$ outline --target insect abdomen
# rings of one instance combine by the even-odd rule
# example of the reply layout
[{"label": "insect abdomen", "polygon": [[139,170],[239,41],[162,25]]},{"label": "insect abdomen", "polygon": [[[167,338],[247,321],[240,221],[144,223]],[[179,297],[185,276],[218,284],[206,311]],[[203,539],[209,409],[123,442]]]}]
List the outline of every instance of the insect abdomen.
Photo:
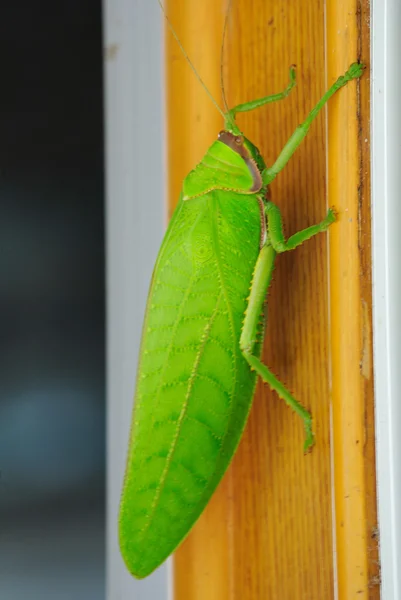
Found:
[{"label": "insect abdomen", "polygon": [[150,292],[141,348],[141,358],[138,372],[134,421],[120,516],[120,544],[128,567],[136,577],[145,577],[169,555],[188,532],[204,508],[230,461],[244,426],[252,397],[255,380],[239,350],[239,339],[249,286],[259,248],[260,230],[259,208],[256,199],[226,192],[215,191],[182,204],[158,259]]}]

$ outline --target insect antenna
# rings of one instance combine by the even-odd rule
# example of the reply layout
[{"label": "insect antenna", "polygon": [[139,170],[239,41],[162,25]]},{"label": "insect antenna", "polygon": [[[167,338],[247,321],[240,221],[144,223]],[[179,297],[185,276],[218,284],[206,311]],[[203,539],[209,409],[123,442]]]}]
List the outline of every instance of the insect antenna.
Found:
[{"label": "insect antenna", "polygon": [[220,79],[221,89],[224,107],[226,112],[226,116],[232,121],[232,117],[231,117],[226,98],[224,83],[224,70],[223,66],[224,56],[224,50],[226,34],[227,27],[228,23],[228,19],[232,4],[232,0],[229,0],[228,3],[224,23],[223,33],[222,40],[220,62]]},{"label": "insect antenna", "polygon": [[225,121],[227,120],[227,115],[223,112],[211,93],[196,69],[193,63],[189,57],[182,44],[168,16],[167,15],[161,0],[157,0],[163,13],[167,23],[181,51],[195,75],[205,91]]}]

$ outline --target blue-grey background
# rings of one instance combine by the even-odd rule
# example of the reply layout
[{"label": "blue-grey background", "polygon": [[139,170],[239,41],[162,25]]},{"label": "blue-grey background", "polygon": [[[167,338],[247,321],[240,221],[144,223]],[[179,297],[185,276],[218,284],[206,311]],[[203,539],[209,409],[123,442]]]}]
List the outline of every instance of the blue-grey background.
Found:
[{"label": "blue-grey background", "polygon": [[17,0],[2,5],[0,25],[1,71],[0,115],[0,304],[0,597],[5,600],[102,600],[104,596],[104,509],[105,399],[104,246],[102,23],[101,0],[71,0],[64,2]]},{"label": "blue-grey background", "polygon": [[164,94],[162,13],[156,0],[104,0],[105,88],[106,241],[107,321],[107,579],[107,600],[165,600],[172,597],[168,569],[166,563],[144,580],[137,581],[128,573],[119,551],[117,528],[118,510],[128,445],[137,363],[145,304],[153,266],[164,233],[166,222],[164,195],[166,177],[164,156]]}]

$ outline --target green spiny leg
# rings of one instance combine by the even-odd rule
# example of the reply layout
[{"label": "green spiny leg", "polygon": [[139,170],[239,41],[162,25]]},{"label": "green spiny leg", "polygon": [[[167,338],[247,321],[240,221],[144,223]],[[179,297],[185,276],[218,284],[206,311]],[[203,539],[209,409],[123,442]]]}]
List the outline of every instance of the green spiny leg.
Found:
[{"label": "green spiny leg", "polygon": [[228,115],[226,119],[226,127],[231,124],[237,113],[242,112],[247,112],[253,110],[262,106],[266,104],[286,98],[296,84],[296,76],[295,65],[291,65],[289,71],[289,77],[290,81],[286,89],[282,92],[260,98],[253,101],[248,102],[240,104],[229,110]]},{"label": "green spiny leg", "polygon": [[309,450],[314,442],[314,438],[312,430],[312,419],[310,413],[304,408],[299,403],[269,369],[253,353],[257,337],[257,331],[267,292],[271,279],[274,265],[275,251],[271,244],[266,244],[261,250],[256,265],[250,291],[249,301],[245,314],[245,318],[240,339],[240,348],[245,358],[250,366],[278,395],[282,399],[302,418],[306,432],[306,438],[304,446],[305,451]]},{"label": "green spiny leg", "polygon": [[319,112],[330,98],[342,87],[346,85],[350,80],[358,78],[363,74],[364,65],[357,63],[353,63],[345,74],[339,77],[308,115],[304,122],[298,127],[287,142],[273,166],[270,168],[266,168],[262,174],[263,182],[267,186],[284,167],[307,134],[311,124]]},{"label": "green spiny leg", "polygon": [[313,225],[298,232],[285,241],[283,230],[283,226],[281,214],[279,209],[273,202],[269,201],[266,205],[267,227],[268,235],[275,252],[280,253],[294,249],[298,246],[315,235],[325,231],[336,219],[335,213],[333,209],[329,209],[326,217],[320,223]]}]

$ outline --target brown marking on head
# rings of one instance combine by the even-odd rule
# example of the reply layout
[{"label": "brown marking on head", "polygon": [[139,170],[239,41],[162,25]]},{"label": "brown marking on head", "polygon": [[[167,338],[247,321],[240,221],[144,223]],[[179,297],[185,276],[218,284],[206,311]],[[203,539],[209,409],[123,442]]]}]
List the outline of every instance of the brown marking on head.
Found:
[{"label": "brown marking on head", "polygon": [[251,175],[253,182],[250,192],[257,192],[261,189],[263,184],[261,174],[254,159],[251,156],[249,151],[244,144],[244,138],[240,135],[236,135],[229,131],[223,129],[218,136],[218,140],[226,145],[241,156],[245,162]]}]

